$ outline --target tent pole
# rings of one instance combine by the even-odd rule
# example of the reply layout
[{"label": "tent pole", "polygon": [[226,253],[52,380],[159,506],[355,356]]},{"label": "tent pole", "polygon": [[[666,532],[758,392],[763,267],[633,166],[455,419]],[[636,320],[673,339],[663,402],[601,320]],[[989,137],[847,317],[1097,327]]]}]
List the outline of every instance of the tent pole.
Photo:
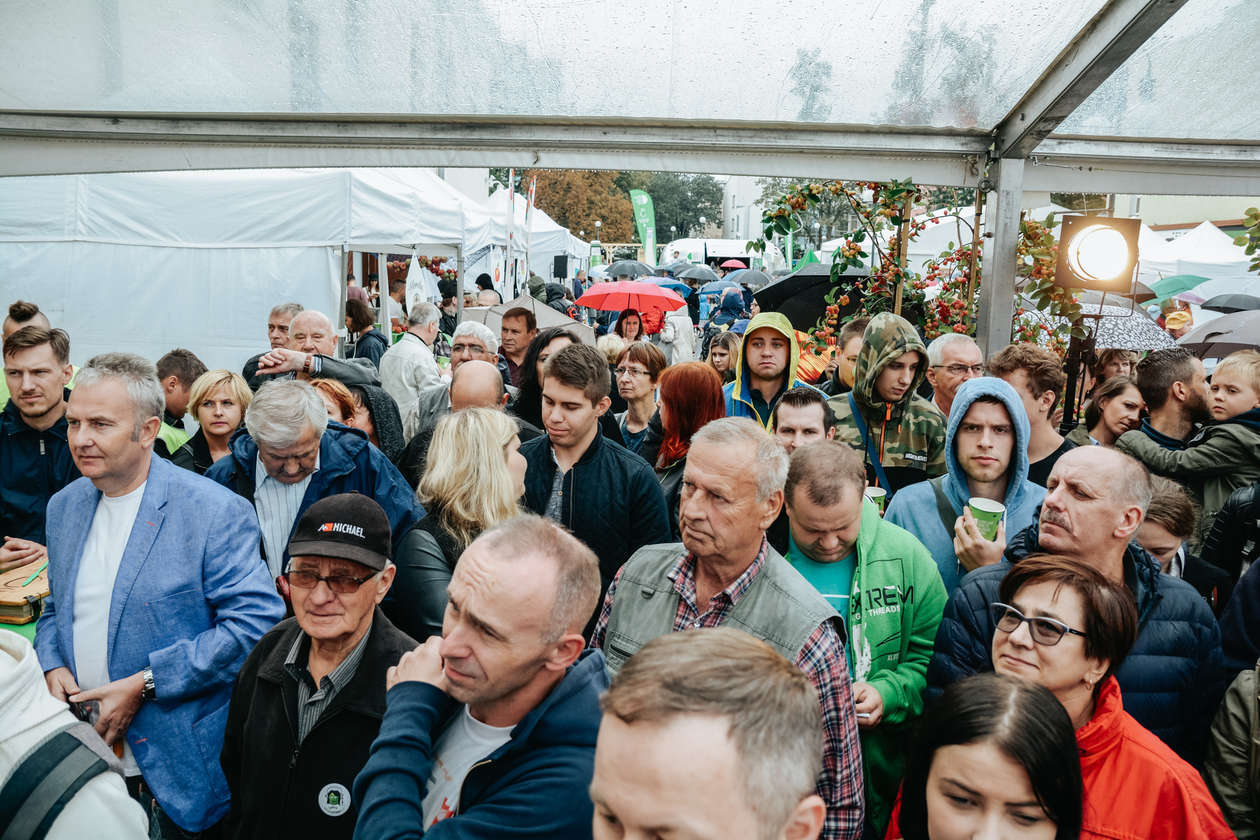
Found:
[{"label": "tent pole", "polygon": [[1015,285],[1017,270],[1017,255],[1024,176],[1024,160],[1016,158],[1002,158],[995,163],[995,194],[992,200],[992,238],[987,238],[983,261],[985,280],[981,285],[981,297],[976,338],[986,359],[1010,343],[1014,316]]},{"label": "tent pole", "polygon": [[463,246],[456,246],[457,266],[457,307],[456,320],[457,326],[462,320],[465,292],[464,279],[465,267]]},{"label": "tent pole", "polygon": [[379,316],[382,327],[382,331],[392,343],[392,325],[389,315],[389,286],[387,262],[387,253],[377,253],[377,269],[379,294],[378,301]]},{"label": "tent pole", "polygon": [[[350,254],[349,245],[345,243],[342,247],[338,268],[339,300],[338,316],[336,321],[337,331],[340,335],[343,330],[345,322],[348,294],[348,282],[345,276],[345,269],[348,264]],[[347,338],[339,342],[339,349],[343,358],[345,354],[345,346],[349,338],[347,329]]]}]

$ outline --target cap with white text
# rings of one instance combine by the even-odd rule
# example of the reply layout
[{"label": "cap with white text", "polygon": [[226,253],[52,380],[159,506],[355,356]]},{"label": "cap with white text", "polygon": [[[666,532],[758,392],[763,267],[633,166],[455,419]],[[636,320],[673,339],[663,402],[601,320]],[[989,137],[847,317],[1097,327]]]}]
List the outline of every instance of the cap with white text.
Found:
[{"label": "cap with white text", "polygon": [[391,546],[391,525],[382,507],[372,499],[359,493],[346,493],[327,497],[312,504],[302,515],[288,546],[290,557],[314,556],[344,559],[359,563],[377,571],[385,569],[388,563]]}]

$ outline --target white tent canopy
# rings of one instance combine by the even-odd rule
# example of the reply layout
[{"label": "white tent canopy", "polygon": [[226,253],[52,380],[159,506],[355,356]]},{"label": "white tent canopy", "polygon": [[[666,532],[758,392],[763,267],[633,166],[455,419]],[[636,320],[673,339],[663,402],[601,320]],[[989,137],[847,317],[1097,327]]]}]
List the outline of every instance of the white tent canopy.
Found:
[{"label": "white tent canopy", "polygon": [[[517,193],[514,204],[515,250],[523,253],[528,242],[530,269],[544,278],[551,278],[551,261],[555,256],[564,255],[574,257],[588,256],[588,249],[583,248],[583,243],[536,206],[532,209],[528,234],[525,229],[526,197]],[[508,204],[508,190],[500,188],[488,198],[486,206],[495,222],[497,244],[505,245]]]},{"label": "white tent canopy", "polygon": [[1260,290],[1260,277],[1249,270],[1250,259],[1242,248],[1233,243],[1233,239],[1210,222],[1205,221],[1190,231],[1168,242],[1163,242],[1156,256],[1150,257],[1143,251],[1138,279],[1149,284],[1163,276],[1190,274],[1209,278],[1207,282],[1193,289],[1195,294],[1206,299],[1216,295],[1234,293],[1257,294]]},{"label": "white tent canopy", "polygon": [[264,327],[269,310],[280,302],[295,301],[336,318],[340,305],[344,249],[447,255],[490,236],[490,218],[433,173],[418,169],[203,171],[63,176],[0,179],[0,292],[6,300],[33,299],[55,324],[71,332],[73,359],[79,363],[99,352],[124,349],[155,359],[173,347],[187,347],[210,366],[239,370],[245,359],[266,347]]}]

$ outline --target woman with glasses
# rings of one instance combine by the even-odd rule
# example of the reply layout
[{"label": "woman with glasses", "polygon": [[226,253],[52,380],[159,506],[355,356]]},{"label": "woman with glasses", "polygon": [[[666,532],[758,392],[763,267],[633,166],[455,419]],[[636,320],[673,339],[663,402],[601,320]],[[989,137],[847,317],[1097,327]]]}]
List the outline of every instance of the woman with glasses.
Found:
[{"label": "woman with glasses", "polygon": [[929,706],[919,723],[917,739],[908,755],[902,790],[886,837],[910,840],[974,840],[978,838],[1003,838],[1007,840],[1075,840],[1081,835],[1082,795],[1081,770],[1070,720],[1051,692],[1024,680],[986,674],[966,678],[947,687],[938,703]]},{"label": "woman with glasses", "polygon": [[663,352],[654,345],[646,342],[634,342],[625,347],[619,355],[613,370],[616,389],[627,405],[626,410],[615,415],[625,446],[633,452],[639,452],[647,433],[650,420],[656,409],[655,394],[658,380],[667,363]]},{"label": "woman with glasses", "polygon": [[441,634],[447,587],[461,553],[480,533],[520,513],[519,501],[524,494],[525,458],[519,452],[518,424],[505,412],[484,408],[467,408],[444,416],[435,428],[418,494],[428,514],[403,537],[395,559],[398,570],[392,601],[382,606],[395,626],[419,640]]},{"label": "woman with glasses", "polygon": [[999,601],[991,605],[995,628],[991,651],[994,669],[998,674],[1026,679],[1050,690],[1066,711],[1076,731],[1084,790],[1082,838],[1228,838],[1233,836],[1198,772],[1124,711],[1120,689],[1114,676],[1137,638],[1138,615],[1130,592],[1091,567],[1069,557],[1035,554],[1013,565],[1000,584]]}]

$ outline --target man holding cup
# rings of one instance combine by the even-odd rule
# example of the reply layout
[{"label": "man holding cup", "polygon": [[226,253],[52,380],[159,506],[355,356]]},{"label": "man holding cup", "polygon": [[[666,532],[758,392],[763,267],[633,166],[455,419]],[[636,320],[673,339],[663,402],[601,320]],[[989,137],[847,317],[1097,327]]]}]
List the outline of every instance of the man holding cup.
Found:
[{"label": "man holding cup", "polygon": [[913,533],[931,552],[947,590],[952,591],[965,573],[979,567],[999,562],[1006,547],[1006,535],[1017,533],[1033,523],[1046,489],[1028,480],[1029,419],[1017,391],[1004,381],[990,376],[967,381],[959,388],[952,403],[946,434],[947,474],[906,487],[892,499],[885,518]]}]

